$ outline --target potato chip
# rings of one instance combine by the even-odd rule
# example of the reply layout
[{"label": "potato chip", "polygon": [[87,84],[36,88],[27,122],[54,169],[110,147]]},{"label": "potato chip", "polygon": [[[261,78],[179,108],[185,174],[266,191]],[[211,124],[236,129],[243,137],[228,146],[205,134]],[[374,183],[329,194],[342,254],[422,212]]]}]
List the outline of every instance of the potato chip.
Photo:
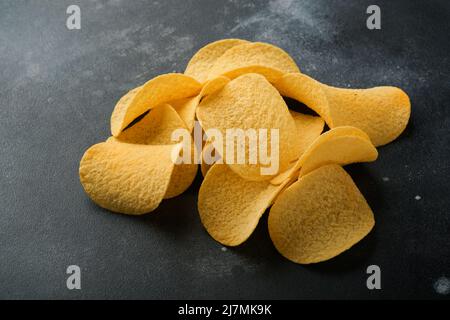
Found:
[{"label": "potato chip", "polygon": [[315,116],[307,115],[293,111],[289,111],[294,120],[296,125],[297,131],[298,132],[296,138],[299,140],[300,148],[298,157],[300,157],[313,142],[319,137],[323,130],[324,126],[324,121],[322,118]]},{"label": "potato chip", "polygon": [[267,43],[256,42],[254,43],[246,43],[232,47],[216,60],[209,73],[208,79],[212,79],[221,75],[227,76],[228,78],[233,79],[245,73],[257,73],[266,77],[269,82],[274,82],[280,79],[285,73],[296,73],[300,72],[299,68],[291,57],[283,50],[277,47]]},{"label": "potato chip", "polygon": [[[348,249],[367,235],[374,226],[373,212],[352,180],[341,166],[352,163],[373,161],[379,156],[375,146],[383,145],[397,138],[407,125],[410,115],[410,102],[406,93],[396,87],[378,87],[367,89],[342,89],[323,84],[301,73],[294,60],[283,50],[270,44],[236,39],[223,39],[201,48],[190,60],[184,74],[173,73],[161,75],[130,91],[118,101],[111,116],[112,137],[87,149],[80,163],[79,174],[84,190],[96,204],[111,211],[137,215],[153,211],[163,199],[170,199],[186,191],[198,174],[198,151],[201,147],[201,169],[204,179],[199,191],[198,209],[202,223],[209,234],[223,245],[238,246],[250,237],[264,212],[271,206],[268,225],[270,236],[277,250],[289,260],[302,264],[314,263],[330,259]],[[320,117],[302,114],[288,109],[282,95],[300,101],[318,113]],[[322,134],[325,122],[332,129]],[[202,128],[196,125],[196,117]]]},{"label": "potato chip", "polygon": [[199,95],[202,98],[208,95],[212,94],[221,89],[230,82],[229,78],[225,76],[219,76],[217,77],[207,81],[202,88],[202,89]]},{"label": "potato chip", "polygon": [[349,125],[359,128],[367,133],[375,146],[382,146],[396,139],[405,129],[409,120],[410,114],[410,101],[408,95],[402,90],[398,88],[385,86],[366,89],[346,89],[324,86],[324,91],[327,96],[333,120],[333,127]]},{"label": "potato chip", "polygon": [[291,176],[300,169],[300,175],[304,175],[321,166],[329,164],[334,164],[345,165],[358,162],[369,162],[374,161],[378,158],[378,153],[376,149],[372,144],[368,136],[361,130],[354,127],[347,126],[335,128],[319,136],[307,149],[296,163],[288,170],[271,180],[271,184],[279,184]]},{"label": "potato chip", "polygon": [[374,218],[371,209],[349,175],[339,165],[326,165],[302,177],[283,192],[278,198],[270,210],[268,222],[269,234],[277,250],[286,258],[296,263],[307,264],[328,260],[347,250],[366,236],[374,226]]},{"label": "potato chip", "polygon": [[225,245],[232,246],[236,246],[244,242],[252,234],[265,210],[269,207],[273,200],[284,187],[284,185],[275,186],[266,181],[249,181],[244,179],[232,171],[227,165],[221,164],[215,164],[209,170],[200,188],[198,202],[198,208],[201,220],[208,233],[217,241]]},{"label": "potato chip", "polygon": [[295,73],[285,75],[273,85],[279,90],[282,95],[298,100],[317,112],[326,122],[330,128],[341,126],[354,126],[366,132],[375,146],[385,145],[397,138],[406,127],[410,116],[410,102],[408,96],[401,89],[393,87],[378,87],[367,89],[347,89],[337,88],[325,85],[303,74]]},{"label": "potato chip", "polygon": [[205,156],[208,155],[209,159],[207,160],[211,160],[213,161],[216,155],[213,144],[210,142],[206,142],[204,146],[203,147],[201,157],[202,161],[201,162],[201,170],[203,177],[205,177],[207,173],[214,163],[207,163],[210,162],[212,161],[206,161]]},{"label": "potato chip", "polygon": [[181,99],[170,102],[170,103],[174,108],[185,123],[188,129],[192,132],[194,125],[196,109],[202,98],[219,90],[227,84],[230,80],[223,76],[221,76],[206,82],[202,88],[201,92],[197,96],[189,98]]},{"label": "potato chip", "polygon": [[174,167],[168,188],[164,196],[164,199],[167,199],[175,197],[181,194],[187,190],[191,185],[194,180],[198,170],[198,164],[175,164]]},{"label": "potato chip", "polygon": [[280,93],[282,95],[297,100],[301,102],[313,110],[323,118],[329,127],[333,127],[333,124],[329,109],[327,96],[325,94],[319,82],[301,73],[291,73],[285,75],[273,84]]},{"label": "potato chip", "polygon": [[360,162],[371,162],[376,160],[378,156],[378,152],[364,132],[354,127],[337,127],[321,135],[307,150],[300,159],[299,164],[301,168],[300,175],[304,175],[324,165],[333,164],[345,165]]},{"label": "potato chip", "polygon": [[184,73],[194,78],[201,83],[203,83],[207,81],[210,70],[218,58],[224,54],[227,50],[235,46],[247,43],[250,43],[246,40],[234,39],[225,39],[210,43],[199,50],[190,60]]},{"label": "potato chip", "polygon": [[[221,90],[204,98],[197,109],[197,117],[201,125],[208,135],[208,129],[216,129],[221,132],[224,142],[224,148],[219,147],[213,142],[217,150],[224,150],[227,145],[234,147],[234,151],[238,150],[236,138],[232,141],[226,141],[227,130],[237,128],[245,132],[249,130],[267,130],[267,147],[269,156],[279,151],[279,158],[272,161],[278,161],[279,172],[285,171],[292,160],[296,159],[300,150],[299,139],[296,139],[297,131],[295,123],[283,99],[275,89],[263,76],[256,74],[245,74],[231,81]],[[251,148],[247,140],[245,144],[245,164],[231,163],[224,156],[224,161],[230,165],[231,169],[244,178],[256,181],[269,179],[276,174],[269,175],[261,174],[261,168],[265,167],[260,161],[255,164],[249,163],[251,158],[259,160],[258,154],[261,144],[256,148]],[[272,133],[273,129],[278,129],[279,139],[279,150],[271,150]]]},{"label": "potato chip", "polygon": [[138,117],[147,111],[159,105],[170,101],[189,97],[197,95],[201,89],[201,85],[193,78],[183,74],[172,73],[158,76],[149,81],[139,88],[133,90],[120,99],[113,112],[111,118],[111,129],[112,135],[117,137],[120,133],[125,128]]},{"label": "potato chip", "polygon": [[190,132],[194,129],[195,115],[196,109],[198,105],[199,101],[198,95],[194,97],[186,98],[170,101],[169,104],[173,107],[185,124],[185,125]]},{"label": "potato chip", "polygon": [[174,166],[171,156],[173,148],[180,148],[180,145],[149,145],[124,143],[116,140],[111,140],[94,145],[88,149],[81,160],[79,170],[80,180],[86,192],[92,200],[100,206],[111,211],[134,215],[139,215],[153,211],[163,199],[169,184]]},{"label": "potato chip", "polygon": [[[172,106],[168,104],[164,104],[154,108],[142,119],[131,127],[121,132],[117,140],[124,142],[142,144],[150,144],[154,145],[161,144],[173,144],[178,142],[172,140],[172,134],[174,130],[186,128],[185,122],[181,118]],[[191,185],[196,175],[198,169],[198,165],[194,163],[192,158],[190,163],[175,164],[171,177],[169,185],[163,199],[172,198],[181,194]],[[192,148],[195,145],[191,143]]]},{"label": "potato chip", "polygon": [[172,106],[168,104],[162,104],[150,110],[148,114],[138,122],[131,127],[127,128],[118,135],[117,139],[123,142],[142,144],[172,144],[178,142],[171,139],[172,132],[177,129],[186,127],[184,122]]},{"label": "potato chip", "polygon": [[[299,159],[309,146],[319,137],[323,130],[324,126],[324,121],[322,118],[314,116],[304,114],[290,110],[290,113],[294,119],[297,129],[298,135],[297,133],[296,139],[298,139],[300,146],[298,157]],[[282,183],[300,169],[299,168],[296,163],[292,163],[285,171],[274,177],[271,181],[271,183],[276,185]]]}]

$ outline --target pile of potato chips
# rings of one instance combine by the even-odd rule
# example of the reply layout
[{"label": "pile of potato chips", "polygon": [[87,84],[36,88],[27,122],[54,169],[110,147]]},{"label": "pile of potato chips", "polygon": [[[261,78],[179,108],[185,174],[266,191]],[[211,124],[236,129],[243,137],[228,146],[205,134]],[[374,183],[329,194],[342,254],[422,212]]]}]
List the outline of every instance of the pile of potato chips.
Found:
[{"label": "pile of potato chips", "polygon": [[[89,148],[82,158],[79,171],[81,183],[89,197],[100,206],[115,212],[138,215],[154,211],[163,200],[174,197],[184,192],[191,184],[197,173],[198,165],[194,163],[173,164],[173,155],[182,154],[182,145],[171,139],[174,130],[183,128],[192,134],[196,119],[206,133],[211,127],[223,132],[229,128],[275,128],[279,130],[279,170],[273,175],[261,175],[262,163],[202,163],[201,167],[204,179],[199,191],[198,208],[201,220],[207,231],[216,241],[228,246],[236,246],[247,240],[254,230],[264,212],[270,207],[268,222],[269,234],[277,250],[291,261],[302,264],[314,263],[330,259],[348,249],[367,235],[374,225],[373,213],[362,195],[342,166],[350,163],[375,161],[378,155],[376,147],[387,144],[397,138],[406,127],[410,114],[410,102],[408,96],[400,89],[393,87],[378,87],[367,89],[340,89],[323,84],[302,73],[292,58],[283,50],[270,44],[236,39],[226,39],[209,44],[198,51],[189,62],[184,74],[173,73],[161,75],[130,91],[119,100],[111,116],[112,137]],[[297,100],[316,112],[318,116],[305,115],[288,109],[283,96]],[[216,141],[205,139],[201,153],[217,154]],[[250,157],[254,151],[246,146],[245,154]],[[325,122],[330,129],[323,133]]]}]

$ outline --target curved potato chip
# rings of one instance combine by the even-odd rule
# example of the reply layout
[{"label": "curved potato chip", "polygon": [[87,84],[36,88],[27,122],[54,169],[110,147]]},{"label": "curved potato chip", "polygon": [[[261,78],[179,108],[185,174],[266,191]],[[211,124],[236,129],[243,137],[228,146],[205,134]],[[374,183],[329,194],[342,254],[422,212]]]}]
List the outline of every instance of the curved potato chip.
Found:
[{"label": "curved potato chip", "polygon": [[205,96],[212,94],[221,89],[231,81],[228,77],[224,76],[219,76],[217,77],[207,81],[202,88],[202,89],[199,95],[202,99]]},{"label": "curved potato chip", "polygon": [[[324,126],[324,121],[322,118],[314,116],[304,114],[290,110],[290,113],[294,119],[297,128],[298,134],[296,138],[300,140],[300,149],[298,157],[300,158],[309,146],[319,137],[323,130]],[[281,183],[287,179],[294,173],[299,170],[295,163],[290,165],[288,169],[275,177],[271,181],[271,183],[276,185]]]},{"label": "curved potato chip", "polygon": [[[221,90],[204,98],[197,109],[197,117],[207,135],[209,129],[215,129],[220,131],[224,141],[224,146],[218,146],[213,142],[216,150],[226,150],[227,146],[238,150],[237,146],[242,145],[245,151],[244,160],[240,163],[236,162],[236,157],[230,161],[224,158],[224,162],[230,165],[231,169],[244,178],[256,181],[269,179],[278,173],[288,168],[290,162],[296,159],[300,148],[297,137],[296,125],[283,99],[275,89],[263,76],[256,74],[245,74],[231,81]],[[263,144],[253,140],[253,146],[249,143],[252,133],[257,135],[262,133],[261,129],[267,129],[267,154],[269,158],[264,165],[257,153]],[[239,131],[246,140],[241,144],[235,139],[226,142],[227,133],[234,129]],[[278,129],[279,142],[276,149],[272,150],[272,143],[273,129]],[[278,161],[278,171],[273,174],[261,173],[266,168],[274,165],[274,161]],[[275,155],[278,150],[279,156],[277,160]]]},{"label": "curved potato chip", "polygon": [[184,98],[168,102],[176,111],[185,124],[185,125],[190,132],[193,130],[195,122],[195,115],[196,109],[199,103],[199,96],[194,96],[196,97]]},{"label": "curved potato chip", "polygon": [[142,144],[173,144],[177,141],[172,141],[171,137],[174,130],[181,128],[185,128],[185,124],[173,107],[168,104],[163,104],[154,108],[137,123],[121,132],[118,136],[117,139],[123,142]]},{"label": "curved potato chip", "polygon": [[371,140],[375,146],[382,146],[396,139],[405,129],[409,120],[411,107],[408,95],[402,90],[398,88],[385,86],[366,89],[346,89],[324,86],[324,90],[327,96],[333,120],[333,127],[349,125],[359,128],[368,134]]},{"label": "curved potato chip", "polygon": [[286,258],[296,263],[304,264],[315,263],[333,258],[351,247],[365,237],[374,226],[374,218],[371,209],[349,175],[339,165],[328,165],[311,172],[289,187],[279,196],[270,210],[268,222],[269,234],[277,250]]},{"label": "curved potato chip", "polygon": [[164,199],[167,199],[175,197],[181,194],[187,190],[190,186],[194,180],[198,170],[198,164],[175,164],[174,167],[168,188],[164,196]]},{"label": "curved potato chip", "polygon": [[368,162],[375,161],[378,156],[378,152],[371,142],[368,136],[362,130],[352,127],[337,127],[323,134],[318,138],[314,142],[303,155],[299,161],[299,166],[301,167],[300,174],[302,176],[324,165],[333,164],[345,165],[358,162]]},{"label": "curved potato chip", "polygon": [[271,44],[258,42],[248,43],[235,46],[228,50],[221,56],[216,61],[209,73],[208,79],[212,79],[220,75],[224,75],[231,79],[233,79],[245,73],[258,73],[265,76],[269,82],[276,82],[283,74],[290,73],[296,73],[300,72],[299,68],[291,57],[283,50]]},{"label": "curved potato chip", "polygon": [[183,74],[172,73],[158,76],[152,79],[139,88],[133,90],[120,99],[113,112],[111,118],[111,129],[112,135],[117,137],[123,129],[124,129],[134,120],[148,110],[153,108],[159,105],[170,101],[197,95],[201,89],[201,85],[193,78]]},{"label": "curved potato chip", "polygon": [[329,127],[333,126],[332,118],[331,118],[328,104],[328,100],[319,82],[301,73],[290,73],[285,75],[272,85],[279,91],[281,95],[297,100],[303,103],[308,107],[313,110],[325,120]]},{"label": "curved potato chip", "polygon": [[194,55],[189,62],[184,73],[194,78],[201,83],[205,82],[207,80],[210,70],[218,58],[223,55],[226,51],[235,46],[247,43],[249,43],[248,41],[239,39],[225,39],[213,42],[203,47],[198,51]]},{"label": "curved potato chip", "polygon": [[214,164],[208,172],[200,188],[198,202],[198,208],[201,220],[208,233],[217,241],[225,245],[232,246],[236,246],[244,242],[252,234],[265,210],[269,207],[273,200],[284,187],[284,185],[275,186],[266,181],[249,181],[244,179],[232,171],[227,165],[219,164]]},{"label": "curved potato chip", "polygon": [[209,162],[205,160],[205,155],[207,154],[211,157],[208,160],[214,161],[215,151],[213,146],[211,142],[206,142],[204,146],[203,147],[201,155],[201,171],[204,178],[211,167],[212,167],[214,163],[206,163]]},{"label": "curved potato chip", "polygon": [[318,113],[326,122],[330,128],[341,126],[354,126],[366,132],[375,146],[384,145],[396,139],[405,129],[410,117],[410,102],[406,93],[397,87],[378,87],[367,89],[347,89],[337,88],[325,85],[303,74],[294,73],[285,75],[278,81],[274,85],[283,95],[300,101]]},{"label": "curved potato chip", "polygon": [[271,180],[271,183],[278,184],[290,177],[300,169],[300,176],[304,175],[324,165],[333,164],[345,165],[358,162],[369,162],[374,161],[378,158],[378,153],[376,149],[372,144],[368,136],[361,130],[357,128],[348,126],[338,127],[326,132],[318,137],[307,149],[293,167],[292,167]]},{"label": "curved potato chip", "polygon": [[300,142],[300,148],[298,157],[300,157],[306,150],[321,134],[324,128],[324,121],[322,118],[314,116],[302,114],[294,111],[290,111],[290,113],[294,119],[296,126],[298,132],[296,137]]},{"label": "curved potato chip", "polygon": [[86,192],[92,200],[100,206],[111,211],[134,215],[138,215],[150,212],[157,208],[164,196],[168,187],[174,166],[172,159],[172,152],[174,148],[180,148],[180,145],[148,145],[124,143],[114,140],[97,144],[88,149],[81,160],[79,170],[80,180]]},{"label": "curved potato chip", "polygon": [[[120,133],[119,137],[113,138],[123,142],[141,144],[162,145],[173,144],[178,143],[172,140],[172,133],[178,129],[187,128],[184,122],[172,106],[168,104],[164,104],[154,108],[142,119],[131,127],[126,129]],[[169,185],[165,194],[164,199],[172,198],[181,194],[192,184],[198,169],[198,165],[191,161],[191,164],[183,163],[174,166]]]},{"label": "curved potato chip", "polygon": [[201,99],[205,96],[213,93],[219,90],[227,84],[231,80],[226,77],[221,76],[206,82],[202,88],[201,92],[197,96],[190,98],[181,99],[169,102],[174,108],[185,123],[188,129],[192,132],[194,126],[196,109]]},{"label": "curved potato chip", "polygon": [[[298,135],[297,133],[296,139],[298,139],[300,144],[300,148],[298,158],[300,158],[311,144],[319,137],[323,130],[324,126],[324,120],[319,117],[307,115],[290,110],[290,113],[294,119],[297,129]],[[300,169],[296,163],[290,165],[288,169],[276,176],[271,180],[271,183],[277,185],[283,182]]]}]

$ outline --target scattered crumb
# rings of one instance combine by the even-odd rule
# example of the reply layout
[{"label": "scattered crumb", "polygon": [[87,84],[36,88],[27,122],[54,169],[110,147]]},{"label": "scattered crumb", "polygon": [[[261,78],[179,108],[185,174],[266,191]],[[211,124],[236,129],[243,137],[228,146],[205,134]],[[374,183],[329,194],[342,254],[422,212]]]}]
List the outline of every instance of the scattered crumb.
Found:
[{"label": "scattered crumb", "polygon": [[420,195],[416,195],[415,198],[415,200],[421,200],[422,199]]},{"label": "scattered crumb", "polygon": [[227,248],[226,247],[222,247],[221,249],[223,252],[227,251]]},{"label": "scattered crumb", "polygon": [[384,177],[381,179],[385,182],[388,182],[390,180],[389,177]]}]

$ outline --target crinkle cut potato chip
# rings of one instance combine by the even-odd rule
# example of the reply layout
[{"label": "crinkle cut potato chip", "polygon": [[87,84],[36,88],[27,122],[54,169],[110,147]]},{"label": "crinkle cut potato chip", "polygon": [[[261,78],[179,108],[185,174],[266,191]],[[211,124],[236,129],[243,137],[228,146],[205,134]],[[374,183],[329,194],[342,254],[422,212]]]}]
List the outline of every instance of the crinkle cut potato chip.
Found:
[{"label": "crinkle cut potato chip", "polygon": [[246,43],[232,47],[216,60],[209,73],[208,79],[212,79],[221,75],[227,76],[228,78],[233,79],[245,73],[259,73],[266,77],[269,82],[275,82],[287,73],[299,73],[300,71],[294,60],[283,50],[271,44],[258,42]]},{"label": "crinkle cut potato chip", "polygon": [[268,226],[270,236],[277,250],[286,258],[296,263],[303,264],[316,263],[330,259],[347,250],[366,236],[374,226],[374,218],[371,209],[349,175],[339,165],[328,165],[320,168],[302,177],[283,192],[275,202],[269,213]]},{"label": "crinkle cut potato chip", "polygon": [[198,202],[198,208],[201,220],[208,233],[217,241],[228,246],[236,246],[244,242],[252,234],[265,210],[270,206],[273,200],[284,187],[284,184],[275,186],[266,181],[249,181],[244,179],[232,171],[227,165],[221,164],[214,164],[208,172],[200,188]]},{"label": "crinkle cut potato chip", "polygon": [[378,87],[367,89],[349,89],[337,88],[325,85],[303,74],[297,73],[285,75],[278,81],[274,85],[282,95],[298,100],[317,112],[326,122],[330,128],[342,126],[354,126],[366,132],[375,146],[382,146],[396,139],[405,129],[410,117],[410,101],[406,93],[397,87]]},{"label": "crinkle cut potato chip", "polygon": [[201,48],[191,59],[188,64],[184,74],[188,75],[194,78],[201,83],[203,83],[207,81],[210,70],[218,58],[231,48],[242,44],[249,43],[248,41],[239,39],[225,39],[213,42]]},{"label": "crinkle cut potato chip", "polygon": [[196,109],[202,98],[219,90],[227,84],[231,80],[223,76],[220,76],[216,78],[206,82],[203,86],[200,93],[196,96],[191,98],[177,100],[170,102],[185,123],[189,131],[193,132],[192,131],[194,127]]},{"label": "crinkle cut potato chip", "polygon": [[147,82],[137,90],[130,92],[121,99],[119,101],[115,107],[111,117],[111,129],[112,135],[117,137],[120,133],[125,128],[138,117],[147,111],[159,105],[170,101],[189,97],[197,95],[201,89],[201,84],[193,78],[183,74],[172,73],[158,76]]},{"label": "crinkle cut potato chip", "polygon": [[81,160],[79,170],[80,180],[86,192],[92,200],[100,206],[111,211],[134,215],[138,215],[150,212],[157,208],[165,195],[170,181],[174,165],[171,157],[174,148],[180,148],[180,145],[148,145],[124,143],[116,140],[110,140],[95,145],[88,149]]},{"label": "crinkle cut potato chip", "polygon": [[[267,129],[268,133],[267,154],[272,156],[271,141],[271,130],[277,129],[279,134],[279,162],[279,173],[287,169],[291,161],[297,159],[300,147],[298,139],[296,139],[297,131],[295,123],[283,99],[271,84],[262,76],[258,74],[245,74],[228,83],[219,91],[204,98],[197,109],[197,118],[207,134],[209,129],[218,129],[224,138],[224,146],[231,145],[236,151],[237,141],[226,141],[227,129],[239,128],[244,131],[252,129],[259,133],[259,129]],[[248,143],[246,143],[244,164],[230,163],[224,157],[224,162],[229,164],[232,170],[246,179],[255,181],[266,180],[277,174],[262,174],[261,170],[264,166],[259,162],[253,165],[248,160],[252,158],[260,160],[257,153],[259,148],[250,148]],[[217,150],[221,150],[221,146],[216,146],[213,142]]]},{"label": "crinkle cut potato chip", "polygon": [[371,142],[368,136],[361,130],[354,127],[347,126],[345,127],[338,127],[326,132],[318,137],[308,148],[293,167],[271,180],[271,183],[278,184],[291,176],[300,169],[300,175],[304,175],[324,165],[333,164],[345,165],[358,162],[368,162],[375,161],[378,156],[378,152]]}]

